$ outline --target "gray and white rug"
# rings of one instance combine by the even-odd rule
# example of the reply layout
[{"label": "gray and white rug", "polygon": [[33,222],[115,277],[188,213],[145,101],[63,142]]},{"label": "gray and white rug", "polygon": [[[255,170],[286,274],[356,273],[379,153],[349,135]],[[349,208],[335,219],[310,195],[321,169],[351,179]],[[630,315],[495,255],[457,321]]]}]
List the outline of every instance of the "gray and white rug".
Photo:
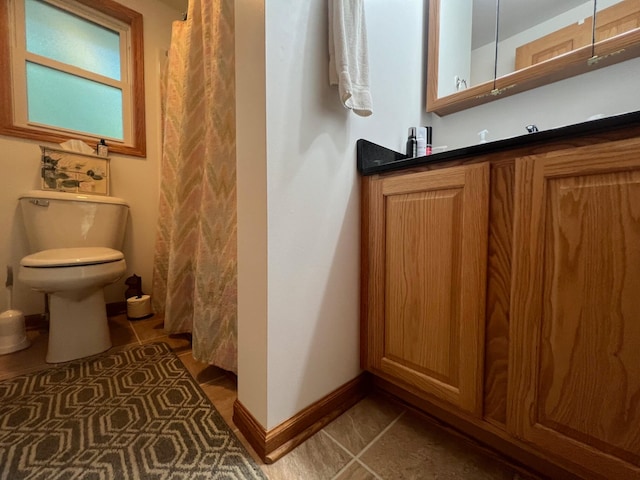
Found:
[{"label": "gray and white rug", "polygon": [[159,480],[262,479],[266,478],[173,351],[165,343],[156,343],[77,361],[0,382],[0,479],[83,480]]}]

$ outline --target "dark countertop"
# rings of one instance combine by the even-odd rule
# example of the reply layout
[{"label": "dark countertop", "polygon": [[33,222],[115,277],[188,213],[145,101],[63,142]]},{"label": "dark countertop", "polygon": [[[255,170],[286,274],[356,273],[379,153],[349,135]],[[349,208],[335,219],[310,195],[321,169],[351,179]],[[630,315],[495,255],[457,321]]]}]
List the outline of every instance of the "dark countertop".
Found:
[{"label": "dark countertop", "polygon": [[363,139],[357,140],[357,167],[360,174],[365,175],[401,170],[405,168],[453,160],[460,158],[490,153],[533,144],[547,142],[551,140],[627,127],[635,125],[640,126],[640,111],[628,113],[542,131],[490,142],[460,148],[431,155],[412,158]]}]

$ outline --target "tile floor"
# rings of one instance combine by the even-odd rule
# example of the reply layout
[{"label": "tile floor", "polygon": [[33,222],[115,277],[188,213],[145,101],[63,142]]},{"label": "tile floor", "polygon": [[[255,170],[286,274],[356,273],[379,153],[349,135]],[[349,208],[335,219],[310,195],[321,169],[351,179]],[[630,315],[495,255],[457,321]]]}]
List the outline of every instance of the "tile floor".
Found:
[{"label": "tile floor", "polygon": [[[212,401],[215,406],[261,467],[270,480],[375,480],[444,479],[473,480],[538,478],[525,472],[514,470],[464,440],[452,435],[379,394],[370,395],[294,450],[273,464],[264,465],[232,422],[233,404],[236,398],[236,380],[235,375],[194,360],[191,354],[190,336],[186,335],[167,335],[163,329],[162,319],[158,317],[130,322],[124,314],[109,319],[114,348],[127,345],[163,341],[170,345]],[[33,344],[27,350],[0,356],[0,380],[48,367],[44,360],[47,346],[47,331],[45,326],[28,327],[27,333]]]}]

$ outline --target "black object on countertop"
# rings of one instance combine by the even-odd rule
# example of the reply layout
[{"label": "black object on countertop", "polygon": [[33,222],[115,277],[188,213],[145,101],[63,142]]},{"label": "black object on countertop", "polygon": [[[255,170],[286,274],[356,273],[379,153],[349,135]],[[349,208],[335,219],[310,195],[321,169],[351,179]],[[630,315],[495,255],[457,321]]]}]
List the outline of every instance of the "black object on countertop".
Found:
[{"label": "black object on countertop", "polygon": [[621,128],[636,126],[640,127],[640,111],[636,111],[605,118],[526,134],[519,136],[465,147],[430,155],[412,158],[363,139],[357,140],[357,169],[363,176],[399,170],[406,168],[458,159],[465,157],[489,153],[548,141],[556,139],[583,135]]},{"label": "black object on countertop", "polygon": [[376,166],[383,166],[401,160],[412,158],[407,155],[400,153],[394,151],[378,145],[363,139],[357,140],[357,167],[359,172],[365,174],[364,172]]}]

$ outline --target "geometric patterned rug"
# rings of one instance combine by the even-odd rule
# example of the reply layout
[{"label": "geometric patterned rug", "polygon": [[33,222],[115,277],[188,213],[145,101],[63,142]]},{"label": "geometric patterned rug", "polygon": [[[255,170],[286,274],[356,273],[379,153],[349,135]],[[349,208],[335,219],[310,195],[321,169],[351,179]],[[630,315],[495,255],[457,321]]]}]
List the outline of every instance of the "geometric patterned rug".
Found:
[{"label": "geometric patterned rug", "polygon": [[127,348],[114,353],[66,363],[49,369],[0,382],[0,479],[79,480],[155,480],[262,479],[266,478],[173,351],[164,342]]}]

